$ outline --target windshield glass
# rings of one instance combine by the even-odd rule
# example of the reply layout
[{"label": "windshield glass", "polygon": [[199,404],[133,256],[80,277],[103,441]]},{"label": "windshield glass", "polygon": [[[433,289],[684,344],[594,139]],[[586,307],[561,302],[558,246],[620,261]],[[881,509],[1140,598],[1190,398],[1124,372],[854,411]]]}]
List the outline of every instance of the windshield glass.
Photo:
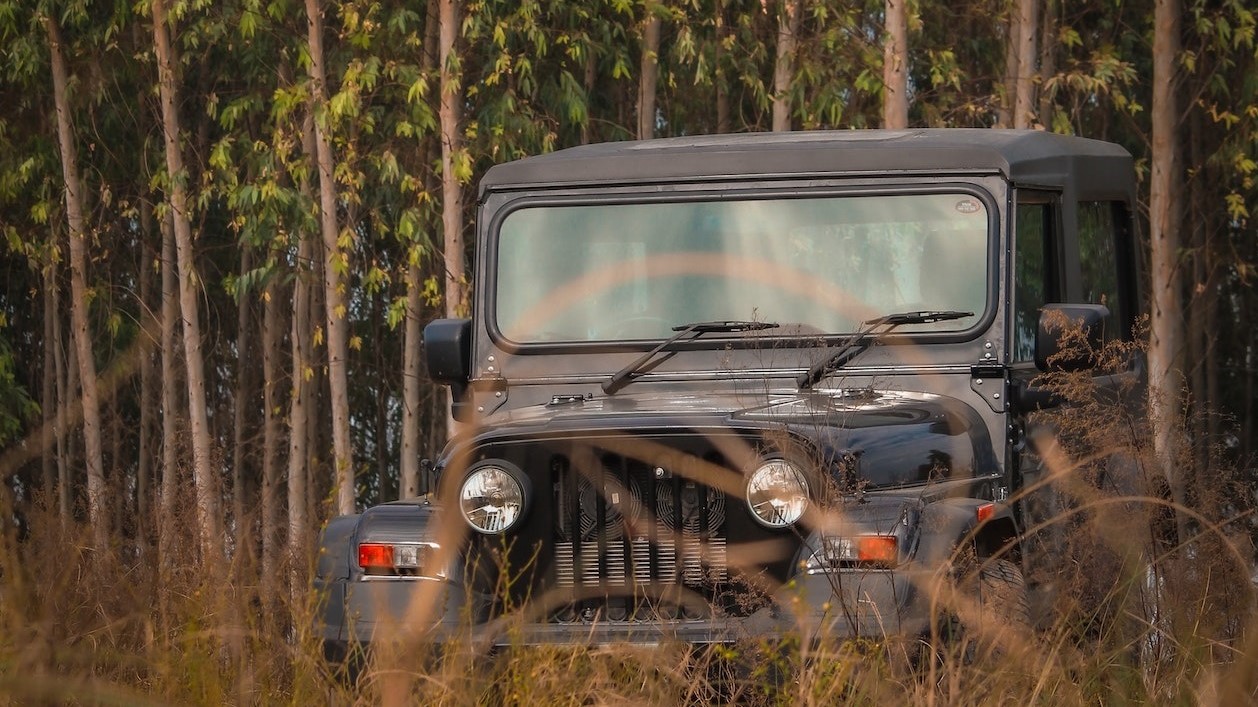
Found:
[{"label": "windshield glass", "polygon": [[526,207],[510,213],[501,224],[497,245],[495,315],[498,329],[507,339],[520,343],[664,339],[676,325],[700,321],[742,320],[779,323],[784,327],[765,334],[808,333],[840,334],[859,330],[861,322],[884,313],[917,310],[962,310],[974,316],[915,327],[915,331],[960,331],[974,325],[986,307],[989,215],[981,200],[964,193],[885,195]]}]

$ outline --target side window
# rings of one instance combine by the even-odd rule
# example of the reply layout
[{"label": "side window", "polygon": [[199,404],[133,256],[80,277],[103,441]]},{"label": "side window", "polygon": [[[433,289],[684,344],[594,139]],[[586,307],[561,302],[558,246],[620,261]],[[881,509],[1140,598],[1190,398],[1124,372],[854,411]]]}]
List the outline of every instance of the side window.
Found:
[{"label": "side window", "polygon": [[1105,324],[1105,338],[1111,340],[1129,335],[1124,324],[1130,311],[1119,265],[1120,256],[1126,252],[1125,228],[1125,209],[1120,202],[1098,202],[1079,203],[1079,226],[1080,270],[1082,293],[1086,303],[1107,305],[1111,313]]},{"label": "side window", "polygon": [[1041,309],[1046,303],[1056,301],[1057,293],[1053,244],[1055,240],[1055,205],[1050,196],[1019,194],[1018,203],[1015,209],[1015,234],[1013,312],[1014,361],[1030,361],[1034,359],[1036,332]]}]

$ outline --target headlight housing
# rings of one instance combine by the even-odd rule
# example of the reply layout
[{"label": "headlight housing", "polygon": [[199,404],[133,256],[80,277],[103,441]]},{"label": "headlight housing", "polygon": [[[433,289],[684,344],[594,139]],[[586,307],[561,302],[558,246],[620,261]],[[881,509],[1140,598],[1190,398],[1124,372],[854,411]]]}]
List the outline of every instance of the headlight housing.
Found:
[{"label": "headlight housing", "polygon": [[464,480],[459,493],[460,508],[463,516],[473,530],[485,534],[496,534],[505,532],[516,526],[525,514],[529,493],[527,477],[515,466],[500,460],[481,463],[470,470]]},{"label": "headlight housing", "polygon": [[803,515],[808,505],[808,486],[803,472],[794,464],[784,459],[771,459],[764,462],[748,477],[746,493],[747,503],[755,518],[766,527],[777,529],[784,528],[798,521]]}]

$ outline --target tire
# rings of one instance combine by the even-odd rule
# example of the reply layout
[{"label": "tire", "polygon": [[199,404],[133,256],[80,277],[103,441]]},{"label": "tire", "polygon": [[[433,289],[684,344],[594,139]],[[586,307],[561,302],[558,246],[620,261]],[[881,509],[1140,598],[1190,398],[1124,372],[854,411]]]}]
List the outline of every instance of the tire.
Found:
[{"label": "tire", "polygon": [[980,568],[978,575],[978,595],[980,612],[984,623],[991,622],[998,627],[1008,627],[1017,630],[1029,630],[1031,624],[1026,585],[1021,568],[1013,561],[1006,559],[998,559],[985,561]]},{"label": "tire", "polygon": [[1003,559],[973,559],[969,566],[979,566],[962,574],[959,586],[963,598],[970,598],[974,603],[967,609],[962,609],[960,617],[954,617],[963,663],[971,664],[981,657],[997,657],[1004,654],[1023,637],[1031,633],[1031,620],[1025,580],[1020,566],[1012,560]]}]

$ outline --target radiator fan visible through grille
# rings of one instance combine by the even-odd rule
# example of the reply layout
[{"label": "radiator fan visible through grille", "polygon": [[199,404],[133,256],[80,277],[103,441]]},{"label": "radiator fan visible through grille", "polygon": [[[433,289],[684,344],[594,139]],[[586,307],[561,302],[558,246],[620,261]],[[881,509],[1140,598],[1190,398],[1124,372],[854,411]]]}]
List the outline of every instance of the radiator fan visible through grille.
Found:
[{"label": "radiator fan visible through grille", "polygon": [[[580,540],[591,540],[599,535],[599,506],[603,507],[602,536],[610,540],[623,538],[626,523],[635,523],[642,514],[641,489],[636,479],[630,479],[628,489],[616,482],[605,482],[603,492],[599,493],[589,478],[581,477],[577,482],[576,502],[577,506],[577,522]],[[570,538],[573,519],[572,509],[566,495],[566,490],[561,482],[556,488],[557,495],[562,502],[556,506],[564,510],[557,517],[558,530],[562,538]]]},{"label": "radiator fan visible through grille", "polygon": [[690,481],[677,485],[667,480],[656,481],[656,511],[659,522],[669,531],[689,536],[709,537],[717,533],[724,523],[725,515],[725,495],[702,487]]}]

